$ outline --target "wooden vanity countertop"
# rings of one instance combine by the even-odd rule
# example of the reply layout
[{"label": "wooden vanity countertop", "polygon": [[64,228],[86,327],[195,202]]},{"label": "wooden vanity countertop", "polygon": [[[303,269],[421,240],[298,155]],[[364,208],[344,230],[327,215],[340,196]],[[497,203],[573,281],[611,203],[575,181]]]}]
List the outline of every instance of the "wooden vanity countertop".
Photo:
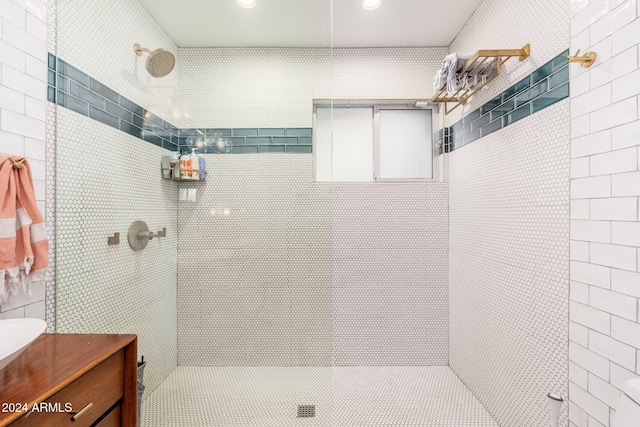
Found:
[{"label": "wooden vanity countertop", "polygon": [[[0,405],[4,403],[14,403],[27,404],[29,409],[36,403],[42,402],[114,354],[137,340],[136,334],[49,334],[45,333],[32,342],[21,354],[0,371]],[[21,412],[0,412],[0,426],[8,425],[25,414]],[[136,369],[135,350],[132,359],[126,362],[134,365],[129,370],[135,375]]]}]

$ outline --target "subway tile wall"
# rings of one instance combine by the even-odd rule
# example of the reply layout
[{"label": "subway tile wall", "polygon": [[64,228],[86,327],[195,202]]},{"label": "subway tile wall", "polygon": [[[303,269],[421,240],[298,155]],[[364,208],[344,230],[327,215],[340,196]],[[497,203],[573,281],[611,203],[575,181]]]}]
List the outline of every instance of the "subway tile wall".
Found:
[{"label": "subway tile wall", "polygon": [[594,50],[599,57],[591,68],[571,67],[571,226],[569,371],[570,377],[569,423],[571,427],[602,426],[615,426],[615,409],[626,379],[640,377],[640,321],[638,304],[640,293],[640,221],[638,209],[640,193],[640,179],[638,147],[640,143],[640,85],[640,73],[638,60],[640,44],[640,2],[633,0],[622,1],[594,0],[571,2],[571,52]]},{"label": "subway tile wall", "polygon": [[[55,214],[56,210],[56,185],[55,178],[56,172],[55,161],[48,161],[46,164],[46,171],[47,177],[46,184],[45,215],[49,220],[47,231],[49,242],[49,272],[45,280],[45,318],[47,322],[47,332],[55,332],[55,280],[56,258],[56,230],[55,226],[56,218]],[[45,146],[47,159],[55,159],[56,137],[56,105],[47,101],[46,110],[47,117],[46,124],[46,142]],[[47,40],[48,52],[55,54],[57,47],[57,19],[52,19],[57,16],[57,0],[47,0]]]},{"label": "subway tile wall", "polygon": [[[471,144],[449,154],[449,335],[449,362],[452,369],[502,426],[550,426],[547,392],[556,392],[568,401],[568,363],[567,358],[569,267],[569,100],[565,99],[476,140]],[[504,73],[490,83],[488,88],[477,93],[467,105],[449,114],[446,121],[451,124],[461,119],[478,120],[485,105],[491,106],[498,95],[512,87],[527,90],[517,84],[566,50],[569,43],[569,3],[547,0],[537,3],[535,9],[525,0],[485,0],[476,11],[451,45],[449,50],[472,53],[479,49],[519,48],[527,43],[531,43],[531,56],[522,62],[513,59],[507,62]],[[559,425],[567,426],[567,403],[564,403]]]},{"label": "subway tile wall", "polygon": [[[31,167],[38,207],[45,216],[45,188],[47,176],[46,165],[45,131],[46,127],[46,80],[47,6],[45,2],[37,0],[26,2],[6,0],[0,4],[0,25],[2,29],[0,37],[0,153],[26,157]],[[0,319],[23,317],[32,317],[45,319],[45,283],[32,284],[32,291],[30,295],[21,291],[12,299],[0,305]],[[45,217],[46,224],[50,227],[52,218]]]}]

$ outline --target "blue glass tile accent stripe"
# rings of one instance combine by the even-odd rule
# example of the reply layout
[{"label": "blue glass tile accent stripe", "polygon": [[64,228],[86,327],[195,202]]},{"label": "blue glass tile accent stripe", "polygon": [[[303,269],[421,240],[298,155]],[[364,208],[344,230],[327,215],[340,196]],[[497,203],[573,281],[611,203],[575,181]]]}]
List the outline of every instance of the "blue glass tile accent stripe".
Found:
[{"label": "blue glass tile accent stripe", "polygon": [[[206,143],[199,150],[205,153],[247,153],[272,152],[310,153],[312,149],[312,128],[234,128],[180,129],[133,102],[112,89],[54,55],[48,54],[48,79],[47,96],[48,100],[70,109],[149,143],[175,151],[191,147],[199,141]],[[223,143],[222,147],[205,145],[217,143],[220,139]]]},{"label": "blue glass tile accent stripe", "polygon": [[49,53],[48,60],[48,81],[47,96],[49,100],[108,126],[118,129],[140,139],[161,147],[173,150],[178,150],[178,129],[174,126],[122,96],[115,91],[59,58]]},{"label": "blue glass tile accent stripe", "polygon": [[48,68],[54,70],[55,72],[56,68],[56,58],[54,54],[48,53]]},{"label": "blue glass tile accent stripe", "polygon": [[541,110],[569,96],[569,73],[567,53],[570,51],[566,50],[537,69],[529,75],[504,91],[477,109],[472,111],[460,120],[446,128],[438,132],[438,153],[445,153],[458,149],[471,143]]},{"label": "blue glass tile accent stripe", "polygon": [[272,138],[270,137],[253,137],[250,136],[246,137],[246,144],[253,145],[264,145],[271,144],[272,142]]},{"label": "blue glass tile accent stripe", "polygon": [[502,97],[503,101],[505,101],[517,94],[530,87],[531,74],[514,85],[507,89],[502,93]]},{"label": "blue glass tile accent stripe", "polygon": [[258,147],[258,152],[285,152],[285,145],[261,145],[259,146]]},{"label": "blue glass tile accent stripe", "polygon": [[254,153],[258,153],[258,146],[233,146],[232,149],[231,153],[238,154]]},{"label": "blue glass tile accent stripe", "polygon": [[502,128],[502,119],[500,118],[481,127],[481,136],[483,137],[489,134]]},{"label": "blue glass tile accent stripe", "polygon": [[474,130],[481,127],[486,124],[490,121],[490,114],[486,114],[471,122],[471,129]]},{"label": "blue glass tile accent stripe", "polygon": [[554,89],[540,96],[532,101],[532,114],[555,103],[569,96],[569,83],[568,81]]},{"label": "blue glass tile accent stripe", "polygon": [[286,152],[289,153],[311,153],[313,148],[309,145],[289,145],[287,146],[286,147]]},{"label": "blue glass tile accent stripe", "polygon": [[511,124],[531,114],[531,103],[526,103],[528,104],[523,105],[507,115],[505,119],[505,125]]},{"label": "blue glass tile accent stripe", "polygon": [[284,136],[285,134],[285,129],[283,128],[270,128],[266,129],[258,129],[258,135],[261,136]]},{"label": "blue glass tile accent stripe", "polygon": [[515,100],[512,98],[507,101],[493,109],[490,113],[492,121],[499,117],[500,117],[514,109],[514,104]]},{"label": "blue glass tile accent stripe", "polygon": [[276,144],[298,144],[298,137],[294,137],[288,136],[286,137],[273,137],[273,143]]},{"label": "blue glass tile accent stripe", "polygon": [[549,90],[569,80],[569,69],[568,65],[559,70],[553,74],[549,76]]},{"label": "blue glass tile accent stripe", "polygon": [[312,128],[287,128],[284,133],[288,136],[299,136],[303,137],[306,136],[311,137],[312,135]]},{"label": "blue glass tile accent stripe", "polygon": [[241,129],[233,129],[232,131],[232,135],[235,136],[257,136],[258,134],[258,129],[247,128],[243,128]]}]

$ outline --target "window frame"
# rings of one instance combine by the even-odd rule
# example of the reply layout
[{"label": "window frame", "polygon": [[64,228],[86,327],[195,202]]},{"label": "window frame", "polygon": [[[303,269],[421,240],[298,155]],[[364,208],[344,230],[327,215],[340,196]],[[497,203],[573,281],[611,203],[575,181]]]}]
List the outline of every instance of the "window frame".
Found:
[{"label": "window frame", "polygon": [[[317,149],[316,125],[317,107],[328,108],[338,108],[363,107],[372,108],[373,144],[372,172],[373,176],[371,181],[363,181],[366,182],[432,182],[437,181],[436,176],[438,175],[437,148],[437,127],[439,120],[438,114],[439,110],[438,106],[430,103],[425,106],[414,106],[418,100],[404,100],[400,101],[384,100],[341,100],[333,102],[322,100],[314,100],[313,107],[312,130],[313,174],[313,182],[351,182],[349,181],[317,181],[317,161],[316,157]],[[431,110],[431,132],[432,174],[432,178],[380,178],[380,119],[379,110]]]}]

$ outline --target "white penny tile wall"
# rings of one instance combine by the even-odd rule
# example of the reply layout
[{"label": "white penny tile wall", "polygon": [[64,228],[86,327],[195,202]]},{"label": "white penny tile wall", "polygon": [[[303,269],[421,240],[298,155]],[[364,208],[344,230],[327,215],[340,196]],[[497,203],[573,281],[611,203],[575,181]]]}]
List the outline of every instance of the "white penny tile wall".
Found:
[{"label": "white penny tile wall", "polygon": [[[138,356],[144,355],[149,363],[145,371],[145,384],[150,392],[176,367],[177,341],[176,293],[177,183],[162,180],[159,171],[160,159],[165,150],[58,105],[57,166],[57,206],[56,331],[64,333],[130,333],[138,335]],[[129,247],[127,233],[132,221],[143,220],[154,233],[166,227],[167,237],[152,239],[144,250],[136,252]],[[120,245],[107,245],[107,237],[120,232]],[[86,149],[87,140],[92,141],[91,151]],[[114,153],[127,153],[127,156],[114,156]]]},{"label": "white penny tile wall", "polygon": [[[0,5],[0,105],[0,153],[26,157],[31,167],[38,207],[45,214],[46,151],[45,144],[47,59],[47,33],[46,29],[47,15],[47,4],[41,0],[24,1],[1,0]],[[0,305],[0,319],[23,317],[45,318],[45,292],[43,283],[33,284],[31,294],[20,291],[14,298]],[[48,223],[51,218],[44,218]]]},{"label": "white penny tile wall", "polygon": [[530,57],[519,63],[518,58],[512,58],[504,64],[504,69],[501,75],[474,96],[467,105],[458,109],[447,117],[449,125],[456,122],[463,115],[474,110],[562,52],[569,47],[568,0],[543,0],[536,3],[535,8],[526,0],[484,0],[449,47],[449,51],[472,54],[481,49],[517,49],[529,43],[531,47]]},{"label": "white penny tile wall", "polygon": [[424,48],[336,49],[286,48],[202,48],[179,49],[178,67],[180,75],[180,96],[183,112],[180,126],[187,128],[199,127],[208,128],[245,128],[311,127],[313,100],[334,98],[389,99],[424,99],[433,96],[432,77],[439,68],[447,51],[446,47]]},{"label": "white penny tile wall", "polygon": [[140,106],[167,121],[176,124],[180,117],[180,105],[178,95],[178,72],[176,68],[164,78],[152,78],[145,69],[146,53],[137,58],[132,46],[136,43],[152,50],[160,48],[170,50],[177,58],[178,48],[139,1],[93,0],[89,2],[81,0],[58,0],[57,49],[56,56]]},{"label": "white penny tile wall", "polygon": [[[209,182],[195,187],[196,199],[179,200],[179,364],[188,365],[436,365],[447,364],[447,183],[337,184],[313,183],[311,155],[208,155]],[[433,92],[430,82],[446,53],[446,48],[335,49],[291,49],[245,48],[241,49],[180,49],[180,85],[186,114],[181,126],[211,127],[311,127],[313,98],[413,99],[430,97]]]},{"label": "white penny tile wall", "polygon": [[[546,393],[558,393],[567,401],[568,392],[568,373],[569,211],[569,100],[563,100],[516,122],[449,154],[450,205],[449,210],[449,362],[453,370],[502,426],[545,426],[550,424]],[[507,63],[504,75],[496,79],[463,109],[466,115],[565,50],[569,45],[569,3],[552,0],[539,1],[534,7],[527,1],[486,0],[480,6],[451,45],[449,50],[472,53],[479,49],[519,48],[526,43],[531,43],[531,56],[521,63],[513,59]],[[567,426],[567,406],[565,402],[561,415],[561,426]],[[460,119],[457,111],[446,118],[450,124]]]},{"label": "white penny tile wall", "polygon": [[[160,158],[169,151],[58,105],[56,109],[56,282],[55,311],[57,332],[90,333],[132,333],[138,335],[138,351],[149,363],[145,371],[145,383],[149,393],[177,366],[177,304],[176,299],[177,253],[177,184],[160,179]],[[137,104],[170,121],[174,118],[173,96],[176,90],[177,75],[175,71],[162,80],[150,77],[144,68],[145,57],[138,58],[133,51],[134,42],[153,49],[161,47],[178,53],[174,44],[139,2],[58,0],[57,5],[57,56]],[[153,232],[167,228],[167,237],[152,240],[144,251],[134,252],[127,243],[127,230],[134,220],[144,220]],[[120,245],[107,246],[107,237],[120,232]]]},{"label": "white penny tile wall", "polygon": [[571,2],[571,50],[594,51],[599,55],[594,65],[586,70],[576,65],[571,68],[571,238],[570,351],[570,425],[575,427],[600,426],[615,426],[615,409],[626,379],[640,376],[640,323],[638,305],[640,294],[640,221],[638,205],[640,194],[639,148],[640,144],[639,95],[640,2],[636,0],[586,0]]},{"label": "white penny tile wall", "polygon": [[180,365],[308,366],[349,365],[447,365],[447,183],[391,183],[387,184],[315,183],[312,179],[312,156],[304,154],[247,154],[243,155],[207,155],[208,182],[204,184],[182,184],[186,191],[179,202],[178,302],[179,360]]}]

